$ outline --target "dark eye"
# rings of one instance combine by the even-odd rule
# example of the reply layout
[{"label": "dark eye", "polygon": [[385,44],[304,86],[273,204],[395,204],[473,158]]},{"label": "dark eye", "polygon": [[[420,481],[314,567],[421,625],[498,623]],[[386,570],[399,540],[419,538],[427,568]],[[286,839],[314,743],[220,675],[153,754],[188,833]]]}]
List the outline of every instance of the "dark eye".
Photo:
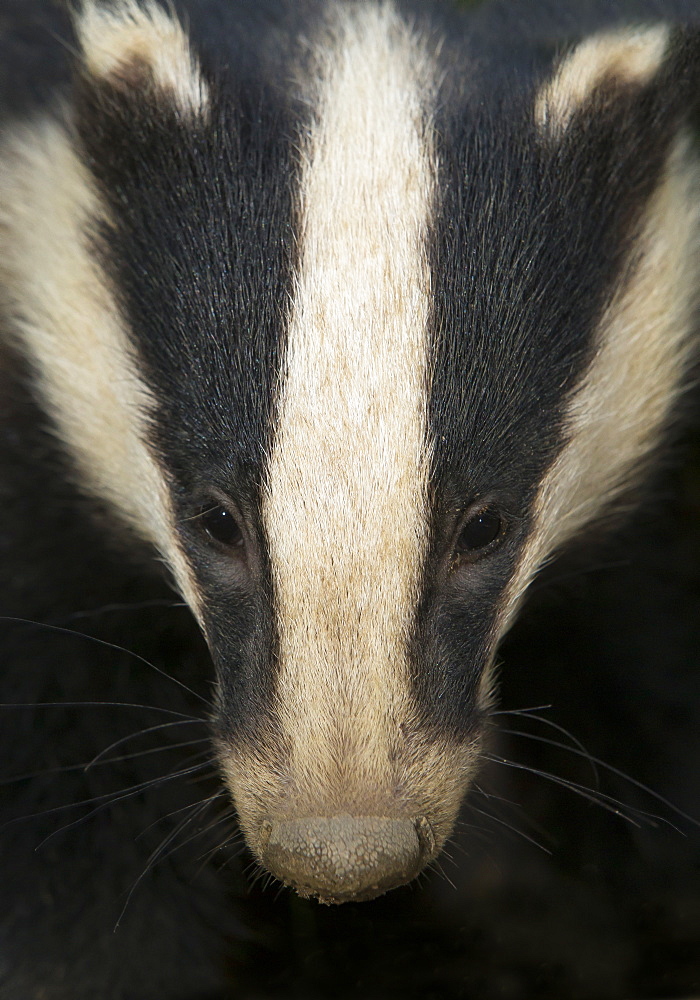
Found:
[{"label": "dark eye", "polygon": [[217,505],[202,512],[199,519],[200,523],[210,537],[218,543],[227,547],[239,547],[243,545],[243,534],[234,516],[223,506]]},{"label": "dark eye", "polygon": [[463,554],[476,552],[485,548],[492,544],[501,534],[503,523],[501,516],[495,508],[489,507],[475,514],[464,523],[457,541],[456,550],[458,554]]}]

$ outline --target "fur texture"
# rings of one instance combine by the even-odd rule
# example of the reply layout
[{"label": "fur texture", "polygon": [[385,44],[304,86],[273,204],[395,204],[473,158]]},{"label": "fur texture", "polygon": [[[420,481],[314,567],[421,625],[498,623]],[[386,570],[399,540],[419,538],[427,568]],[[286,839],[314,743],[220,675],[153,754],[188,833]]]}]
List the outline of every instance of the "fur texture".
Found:
[{"label": "fur texture", "polygon": [[[367,899],[405,881],[436,858],[452,832],[460,804],[490,760],[496,657],[538,574],[580,559],[579,542],[634,508],[680,427],[696,356],[698,203],[695,134],[700,86],[700,40],[690,5],[644,6],[631,26],[591,2],[574,11],[534,8],[527,28],[505,3],[462,14],[443,3],[260,0],[256,3],[85,2],[63,21],[41,0],[21,10],[6,0],[0,153],[0,269],[5,599],[4,680],[7,710],[9,870],[2,894],[3,985],[11,998],[226,996],[226,955],[242,932],[224,897],[241,892],[207,865],[191,887],[200,822],[228,845],[234,835],[230,795],[249,849],[279,879],[327,902]],[[540,625],[539,596],[506,648],[557,691],[573,662],[591,679],[626,674],[632,691],[643,688],[645,654],[633,637],[627,657],[598,650],[591,635],[577,647],[553,619]],[[22,69],[24,44],[52,54],[36,82]],[[693,811],[693,794],[681,783],[680,802],[664,796],[663,809]],[[152,735],[156,746],[113,755]],[[32,19],[69,43],[49,43]],[[199,744],[171,735],[192,726]],[[152,929],[156,910],[168,913],[162,929]],[[201,776],[205,798],[187,782]],[[574,635],[578,612],[563,616]]]}]

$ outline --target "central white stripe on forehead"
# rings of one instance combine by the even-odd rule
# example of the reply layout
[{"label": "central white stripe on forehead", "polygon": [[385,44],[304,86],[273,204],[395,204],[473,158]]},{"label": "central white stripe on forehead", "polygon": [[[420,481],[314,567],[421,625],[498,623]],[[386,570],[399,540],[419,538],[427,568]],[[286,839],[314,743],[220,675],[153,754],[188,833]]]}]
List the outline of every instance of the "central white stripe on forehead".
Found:
[{"label": "central white stripe on forehead", "polygon": [[422,47],[389,4],[357,4],[340,9],[317,58],[318,92],[311,97],[317,112],[305,145],[300,194],[300,264],[293,297],[277,435],[270,461],[264,513],[270,549],[280,634],[279,707],[292,749],[294,773],[342,779],[344,756],[349,753],[361,780],[381,768],[394,732],[410,710],[405,646],[412,619],[427,536],[426,491],[427,351],[430,275],[425,246],[434,188],[434,165],[424,111],[429,71]]}]

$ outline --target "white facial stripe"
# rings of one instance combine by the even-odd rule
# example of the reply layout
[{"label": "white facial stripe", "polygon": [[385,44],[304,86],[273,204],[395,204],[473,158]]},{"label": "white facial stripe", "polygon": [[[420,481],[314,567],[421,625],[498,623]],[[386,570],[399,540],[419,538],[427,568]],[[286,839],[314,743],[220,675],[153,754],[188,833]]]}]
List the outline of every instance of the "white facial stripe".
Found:
[{"label": "white facial stripe", "polygon": [[565,130],[575,112],[589,101],[595,88],[607,79],[615,79],[621,82],[642,85],[649,81],[660,68],[668,45],[669,31],[667,26],[660,25],[652,28],[606,33],[584,40],[562,64],[553,79],[542,88],[535,105],[536,120],[539,126],[556,134]]},{"label": "white facial stripe", "polygon": [[173,535],[172,518],[165,479],[145,444],[150,399],[147,389],[139,379],[114,297],[89,245],[89,231],[94,222],[107,220],[85,167],[78,158],[62,125],[48,120],[6,137],[0,150],[0,272],[5,307],[9,312],[13,332],[37,372],[42,393],[62,439],[76,462],[85,487],[114,506],[139,535],[156,546],[166,560],[184,597],[196,610],[197,599],[189,568]]},{"label": "white facial stripe", "polygon": [[92,0],[86,0],[76,19],[76,32],[82,48],[88,72],[97,78],[111,78],[118,80],[123,71],[135,63],[149,67],[156,86],[173,95],[180,110],[187,114],[201,114],[207,109],[209,94],[189,45],[189,41],[175,15],[169,16],[156,2],[139,2],[135,0],[119,0],[114,6],[106,7]]},{"label": "white facial stripe", "polygon": [[597,353],[571,401],[566,421],[569,439],[543,483],[536,502],[534,529],[511,586],[506,619],[511,620],[527,585],[543,562],[626,488],[656,446],[680,392],[686,387],[686,374],[693,347],[693,315],[697,303],[698,247],[700,217],[697,164],[689,138],[681,137],[669,158],[665,176],[650,204],[635,252],[640,255],[626,284],[607,309],[600,326]]},{"label": "white facial stripe", "polygon": [[419,574],[427,537],[426,484],[427,331],[431,276],[424,246],[435,181],[430,138],[423,112],[429,76],[422,48],[389,4],[366,3],[337,9],[338,24],[318,56],[320,86],[314,102],[319,111],[306,145],[301,190],[301,262],[293,300],[277,436],[270,462],[264,514],[271,555],[280,631],[279,711],[293,751],[292,771],[318,785],[320,769],[329,788],[339,780],[348,754],[360,786],[384,765],[401,720],[409,713],[405,642],[416,602]]}]

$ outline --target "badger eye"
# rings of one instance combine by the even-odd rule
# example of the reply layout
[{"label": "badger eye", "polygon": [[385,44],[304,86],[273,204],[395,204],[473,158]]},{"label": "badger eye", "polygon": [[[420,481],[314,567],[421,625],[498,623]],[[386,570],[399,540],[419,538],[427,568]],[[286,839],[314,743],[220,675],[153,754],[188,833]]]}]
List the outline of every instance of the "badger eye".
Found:
[{"label": "badger eye", "polygon": [[230,511],[221,505],[217,505],[204,510],[199,517],[200,523],[209,536],[215,541],[222,545],[230,548],[243,546],[243,535],[238,523]]},{"label": "badger eye", "polygon": [[503,523],[501,516],[495,508],[489,507],[475,514],[464,523],[457,541],[456,550],[458,554],[474,553],[491,545],[501,534]]}]

